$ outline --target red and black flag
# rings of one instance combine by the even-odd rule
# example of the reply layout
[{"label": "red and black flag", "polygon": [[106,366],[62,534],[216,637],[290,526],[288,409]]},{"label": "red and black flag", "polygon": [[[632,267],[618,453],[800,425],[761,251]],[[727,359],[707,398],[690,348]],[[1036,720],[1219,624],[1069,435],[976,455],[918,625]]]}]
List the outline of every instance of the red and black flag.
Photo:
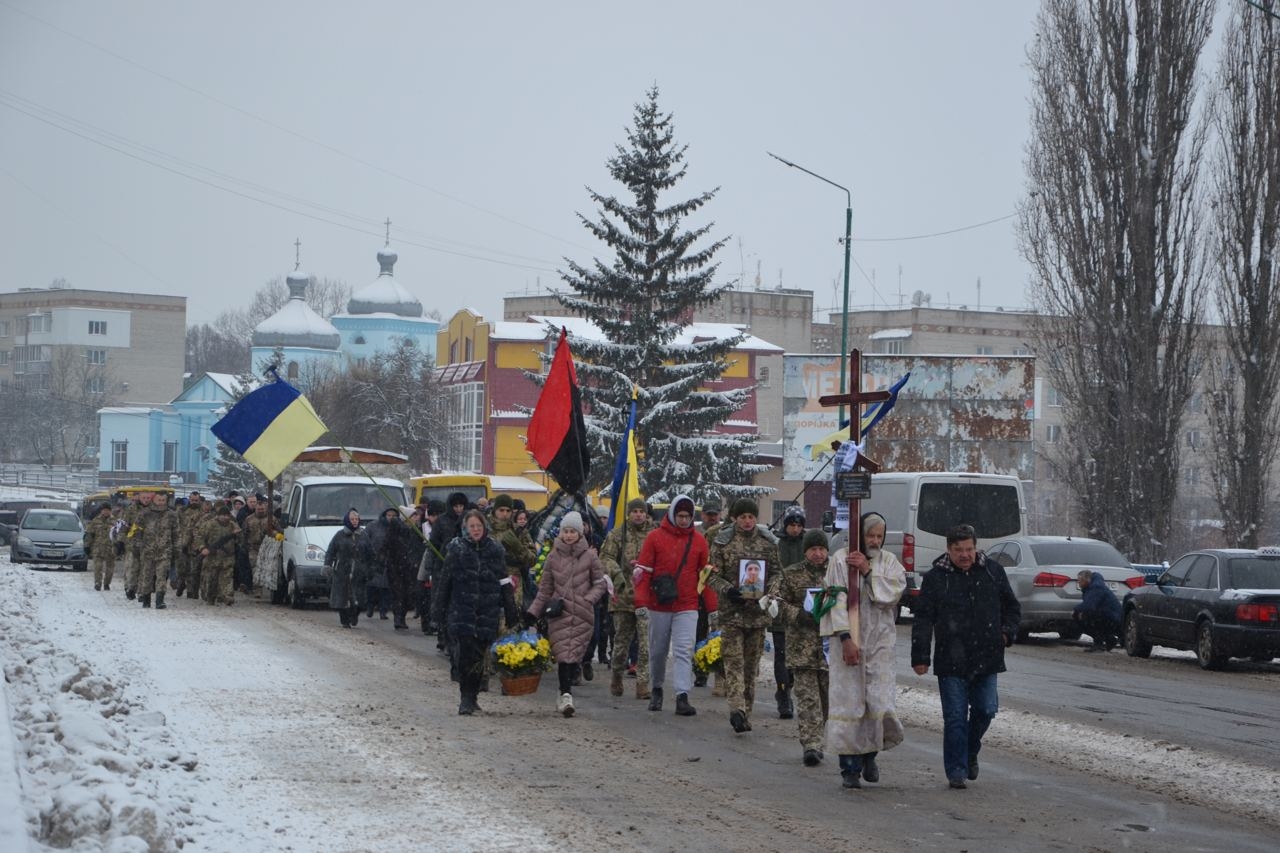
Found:
[{"label": "red and black flag", "polygon": [[582,489],[590,469],[590,455],[587,445],[580,390],[567,337],[567,330],[562,328],[550,369],[529,423],[526,447],[542,469],[552,476],[564,491],[574,494]]}]

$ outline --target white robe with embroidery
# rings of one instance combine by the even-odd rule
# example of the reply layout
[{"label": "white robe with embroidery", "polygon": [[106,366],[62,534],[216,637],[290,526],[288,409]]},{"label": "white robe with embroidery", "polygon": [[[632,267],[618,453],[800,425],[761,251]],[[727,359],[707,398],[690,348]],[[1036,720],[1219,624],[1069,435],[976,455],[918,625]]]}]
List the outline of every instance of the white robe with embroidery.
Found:
[{"label": "white robe with embroidery", "polygon": [[[895,611],[906,586],[905,571],[895,555],[883,549],[872,562],[870,573],[861,579],[858,611],[848,612],[846,594],[841,593],[834,608],[822,618],[821,634],[831,637],[829,661],[829,714],[826,726],[826,751],[841,755],[860,755],[892,748],[903,740],[903,727],[896,716],[895,651],[896,640]],[[847,586],[850,571],[845,563],[847,549],[841,549],[830,556],[825,582],[827,586]],[[844,664],[837,635],[846,631],[859,638],[860,663],[854,667]]]}]

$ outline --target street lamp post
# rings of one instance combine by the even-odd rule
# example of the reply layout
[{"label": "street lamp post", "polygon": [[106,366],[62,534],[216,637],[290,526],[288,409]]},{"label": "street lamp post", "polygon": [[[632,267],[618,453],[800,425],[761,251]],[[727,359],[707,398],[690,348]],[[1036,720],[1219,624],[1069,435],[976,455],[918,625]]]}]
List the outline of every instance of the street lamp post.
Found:
[{"label": "street lamp post", "polygon": [[[823,176],[770,152],[766,152],[770,156],[788,166],[797,169],[845,192],[847,199],[844,246],[842,326],[840,357],[840,383],[839,394],[843,396],[847,392],[846,371],[846,357],[848,353],[848,323],[852,213],[851,196],[849,189]],[[844,404],[841,403],[838,410],[838,418],[840,426],[844,424]]]}]

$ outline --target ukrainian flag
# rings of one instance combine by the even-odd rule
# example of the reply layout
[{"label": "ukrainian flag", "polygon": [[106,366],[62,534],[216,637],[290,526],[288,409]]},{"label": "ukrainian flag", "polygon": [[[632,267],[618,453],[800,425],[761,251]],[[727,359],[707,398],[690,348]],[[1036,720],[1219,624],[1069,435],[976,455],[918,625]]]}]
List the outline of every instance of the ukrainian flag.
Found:
[{"label": "ukrainian flag", "polygon": [[641,496],[638,478],[638,463],[635,436],[638,388],[633,387],[628,423],[616,463],[612,486],[610,511],[606,528],[611,531],[617,525],[625,522],[627,502]]},{"label": "ukrainian flag", "polygon": [[[865,438],[870,430],[892,410],[897,401],[899,393],[910,377],[909,371],[889,388],[890,398],[869,406],[860,418],[860,438]],[[811,459],[815,460],[824,454],[834,452],[834,444],[849,441],[849,425],[847,421],[840,428],[811,445],[810,454]]]},{"label": "ukrainian flag", "polygon": [[268,479],[275,479],[298,454],[328,430],[308,401],[299,390],[283,380],[278,379],[249,393],[210,429],[216,437],[239,453]]}]

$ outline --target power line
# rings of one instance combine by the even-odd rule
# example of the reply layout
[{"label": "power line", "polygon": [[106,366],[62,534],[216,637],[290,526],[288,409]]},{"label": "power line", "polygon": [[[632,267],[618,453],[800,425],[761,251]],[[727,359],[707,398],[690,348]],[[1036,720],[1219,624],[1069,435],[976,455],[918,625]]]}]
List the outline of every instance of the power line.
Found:
[{"label": "power line", "polygon": [[233,104],[164,73],[157,71],[31,13],[0,0],[0,4],[68,37],[91,47],[119,61],[267,126],[281,132],[388,176],[412,185],[455,203],[489,215],[508,223],[576,248],[591,251],[584,246],[450,194],[311,137]]},{"label": "power line", "polygon": [[983,227],[1013,218],[1018,214],[1014,212],[1000,217],[943,231],[907,236],[875,238],[852,238],[852,242],[895,242],[925,239],[958,233]]}]

